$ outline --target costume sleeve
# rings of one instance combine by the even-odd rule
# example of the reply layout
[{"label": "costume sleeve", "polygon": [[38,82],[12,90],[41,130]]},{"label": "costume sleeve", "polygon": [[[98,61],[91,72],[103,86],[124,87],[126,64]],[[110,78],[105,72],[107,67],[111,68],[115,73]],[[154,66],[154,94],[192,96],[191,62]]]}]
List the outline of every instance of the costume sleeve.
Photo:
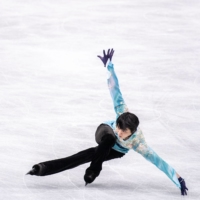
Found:
[{"label": "costume sleeve", "polygon": [[108,81],[107,79],[108,86],[112,99],[114,107],[115,112],[117,116],[115,117],[118,118],[118,116],[125,112],[128,112],[128,109],[125,103],[120,90],[119,86],[118,79],[114,70],[114,66],[111,61],[110,61],[108,65],[107,64],[108,76]]},{"label": "costume sleeve", "polygon": [[176,175],[176,171],[167,163],[160,157],[158,156],[154,150],[149,147],[146,143],[142,142],[140,142],[139,145],[135,145],[133,148],[133,150],[140,154],[147,160],[153,164],[162,171],[173,181],[176,186],[180,188],[181,187],[177,177]]}]

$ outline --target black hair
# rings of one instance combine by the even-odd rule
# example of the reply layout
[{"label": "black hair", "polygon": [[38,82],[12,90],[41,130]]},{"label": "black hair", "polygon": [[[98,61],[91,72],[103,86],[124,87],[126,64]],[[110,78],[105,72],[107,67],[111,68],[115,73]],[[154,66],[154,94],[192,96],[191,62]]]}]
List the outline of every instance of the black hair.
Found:
[{"label": "black hair", "polygon": [[136,131],[139,124],[139,120],[137,116],[135,114],[128,112],[126,112],[122,114],[117,118],[116,124],[118,127],[124,131],[128,128],[132,133]]}]

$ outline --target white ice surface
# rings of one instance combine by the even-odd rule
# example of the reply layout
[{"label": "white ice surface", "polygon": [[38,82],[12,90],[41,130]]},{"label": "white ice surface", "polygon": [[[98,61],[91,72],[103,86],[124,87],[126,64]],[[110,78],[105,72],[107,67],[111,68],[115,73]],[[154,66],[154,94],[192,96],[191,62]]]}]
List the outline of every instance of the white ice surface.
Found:
[{"label": "white ice surface", "polygon": [[102,54],[102,50],[113,47],[116,51],[113,59],[123,95],[130,110],[139,116],[141,128],[149,145],[185,179],[189,190],[188,195],[185,199],[196,200],[200,199],[199,189],[200,185],[200,114],[200,0],[134,0],[111,0],[107,1],[77,0],[72,1],[66,0],[0,0],[0,162],[0,199],[18,200],[51,200],[55,199],[64,200],[122,200],[144,200],[148,199],[159,200],[182,199],[179,189],[170,181],[168,177],[134,151],[130,151],[124,158],[104,163],[103,171],[93,184],[84,187],[83,176],[88,163],[77,168],[47,177],[25,176],[25,174],[35,163],[67,156],[91,146],[95,146],[94,135],[96,128],[102,121],[116,119],[109,93],[107,88],[105,68],[96,56]]}]

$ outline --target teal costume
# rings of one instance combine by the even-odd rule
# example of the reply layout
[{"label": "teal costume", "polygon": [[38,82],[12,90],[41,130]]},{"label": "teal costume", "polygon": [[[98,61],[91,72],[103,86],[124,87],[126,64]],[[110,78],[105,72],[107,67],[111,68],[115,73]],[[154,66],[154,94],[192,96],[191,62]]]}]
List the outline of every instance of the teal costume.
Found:
[{"label": "teal costume", "polygon": [[[137,128],[137,131],[132,134],[127,140],[120,139],[116,131],[116,121],[106,121],[104,123],[110,126],[113,130],[115,134],[117,139],[115,144],[112,148],[115,150],[119,152],[126,153],[131,149],[142,155],[145,159],[149,161],[166,174],[174,183],[177,187],[181,188],[180,184],[176,175],[176,171],[168,164],[161,158],[156,154],[154,150],[149,147],[146,142],[143,134],[140,128]],[[108,87],[113,101],[114,109],[116,113],[116,119],[123,113],[128,111],[128,109],[122,96],[119,86],[118,80],[116,74],[114,70],[114,66],[111,61],[106,67],[108,71],[109,75],[107,82],[108,82]]]}]

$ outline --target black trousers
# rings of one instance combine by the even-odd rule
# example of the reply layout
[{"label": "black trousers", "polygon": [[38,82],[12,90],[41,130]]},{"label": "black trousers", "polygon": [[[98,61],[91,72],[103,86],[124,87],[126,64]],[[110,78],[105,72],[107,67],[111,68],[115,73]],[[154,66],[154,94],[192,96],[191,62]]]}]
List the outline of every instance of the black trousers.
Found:
[{"label": "black trousers", "polygon": [[84,164],[88,162],[92,162],[87,170],[91,170],[94,171],[97,177],[102,169],[102,165],[104,161],[106,161],[117,158],[120,158],[126,154],[114,150],[112,147],[115,143],[116,139],[113,131],[111,127],[105,124],[100,124],[96,131],[95,136],[96,141],[99,145],[96,147],[89,148],[71,156],[64,158],[39,163],[42,168],[43,168],[40,172],[40,176],[44,176],[53,174],[76,167],[82,164]]}]

